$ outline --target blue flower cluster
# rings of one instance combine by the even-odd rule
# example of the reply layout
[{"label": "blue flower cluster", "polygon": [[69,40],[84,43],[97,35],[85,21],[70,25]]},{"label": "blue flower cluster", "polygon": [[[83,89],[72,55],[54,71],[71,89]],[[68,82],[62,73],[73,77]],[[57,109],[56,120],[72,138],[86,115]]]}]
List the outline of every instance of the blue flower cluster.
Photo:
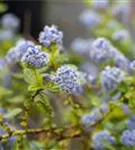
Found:
[{"label": "blue flower cluster", "polygon": [[104,103],[104,104],[101,105],[100,108],[93,109],[92,112],[93,113],[88,114],[84,114],[81,119],[81,123],[82,125],[85,129],[86,130],[91,130],[92,128],[91,127],[103,118],[105,114],[109,112],[109,106],[108,105]]},{"label": "blue flower cluster", "polygon": [[41,51],[41,47],[39,46],[30,46],[32,47],[28,47],[27,51],[23,56],[21,60],[24,64],[25,63],[30,67],[40,68],[45,66],[49,61],[49,54]]},{"label": "blue flower cluster", "polygon": [[89,39],[86,39],[88,40],[81,38],[77,38],[72,42],[71,47],[72,50],[73,48],[73,51],[81,55],[87,54],[85,55],[87,55],[89,50],[90,44],[91,46],[91,41],[93,40]]},{"label": "blue flower cluster", "polygon": [[125,0],[122,4],[120,1],[116,1],[116,3],[112,8],[112,14],[121,21],[125,23],[127,23],[129,19],[130,11],[130,4],[128,0]]},{"label": "blue flower cluster", "polygon": [[82,125],[85,129],[86,130],[91,130],[91,128],[95,123],[96,125],[97,120],[98,122],[99,120],[98,116],[93,113],[91,114],[84,114],[81,119],[81,123]]},{"label": "blue flower cluster", "polygon": [[13,31],[11,30],[0,30],[0,42],[11,40],[16,37],[15,36],[15,35]]},{"label": "blue flower cluster", "polygon": [[135,147],[135,130],[128,130],[128,129],[124,131],[121,136],[121,143],[124,145],[133,147],[134,145]]},{"label": "blue flower cluster", "polygon": [[113,33],[112,38],[113,40],[118,41],[124,41],[129,39],[130,37],[129,32],[126,30],[122,29],[122,30],[117,31]]},{"label": "blue flower cluster", "polygon": [[64,65],[59,68],[58,69],[56,73],[55,80],[55,82],[57,82],[62,90],[66,91],[71,93],[75,91],[75,90],[78,86],[78,80],[79,76],[78,71],[77,69],[69,65]]},{"label": "blue flower cluster", "polygon": [[129,64],[131,65],[129,65],[131,70],[134,71],[135,71],[135,60],[134,60]]},{"label": "blue flower cluster", "polygon": [[20,20],[14,15],[10,13],[8,14],[6,14],[2,16],[1,21],[1,25],[6,29],[14,30],[18,29],[20,24]]},{"label": "blue flower cluster", "polygon": [[114,54],[113,58],[114,60],[115,66],[124,70],[128,72],[130,70],[129,65],[130,62],[129,61],[123,54],[118,51],[117,50]]},{"label": "blue flower cluster", "polygon": [[103,115],[104,114],[109,112],[109,106],[105,103],[103,103],[100,107],[100,111]]},{"label": "blue flower cluster", "polygon": [[115,65],[118,67],[123,69],[128,70],[129,66],[129,62],[127,58],[114,47],[111,44],[108,40],[102,37],[99,37],[101,38],[96,38],[98,39],[94,40],[91,46],[90,54],[90,58],[96,63],[102,63],[106,62],[110,60],[113,60]]},{"label": "blue flower cluster", "polygon": [[59,45],[60,47],[62,45],[63,41],[63,32],[58,30],[57,26],[53,25],[51,27],[47,26],[45,26],[43,31],[40,32],[39,37],[39,42],[45,46],[45,47],[49,47],[52,43],[55,43]]},{"label": "blue flower cluster", "polygon": [[18,55],[17,55],[15,47],[14,47],[12,48],[8,51],[8,52],[5,57],[5,62],[10,65],[12,64],[16,64],[14,63],[18,62]]},{"label": "blue flower cluster", "polygon": [[93,8],[99,10],[103,10],[107,8],[108,8],[109,4],[109,0],[103,0],[101,1],[97,0],[93,0],[92,3]]},{"label": "blue flower cluster", "polygon": [[123,104],[121,107],[126,115],[129,115],[131,112],[129,107],[128,104]]},{"label": "blue flower cluster", "polygon": [[102,38],[98,38],[92,42],[91,47],[90,54],[90,58],[94,61],[98,63],[104,62],[105,61],[111,58],[112,56],[112,48],[110,43],[107,39],[100,37]]},{"label": "blue flower cluster", "polygon": [[91,10],[86,10],[82,12],[79,18],[80,22],[85,26],[90,28],[91,29],[96,26],[100,24],[102,20],[102,19],[99,15],[99,14]]},{"label": "blue flower cluster", "polygon": [[128,121],[128,128],[131,129],[135,129],[135,116],[132,116]]},{"label": "blue flower cluster", "polygon": [[95,150],[105,150],[106,148],[106,147],[105,143],[114,144],[115,144],[115,138],[113,136],[112,137],[108,131],[102,130],[104,131],[101,131],[97,133],[95,133],[92,137],[92,145]]},{"label": "blue flower cluster", "polygon": [[35,45],[34,44],[32,41],[23,39],[21,39],[17,41],[19,42],[16,43],[16,48],[15,46],[16,50],[16,51],[18,55],[19,59],[21,59],[23,55],[27,52],[27,48]]},{"label": "blue flower cluster", "polygon": [[108,90],[112,90],[118,87],[116,86],[121,83],[124,78],[125,74],[123,71],[116,67],[112,67],[108,66],[102,71],[101,76],[101,80],[102,86],[105,91]]},{"label": "blue flower cluster", "polygon": [[0,70],[4,68],[5,66],[5,59],[2,59],[1,57],[0,62]]},{"label": "blue flower cluster", "polygon": [[20,61],[22,57],[27,51],[28,47],[34,46],[34,43],[31,41],[22,39],[18,41],[15,47],[11,48],[8,52],[5,57],[5,62],[9,65],[10,65],[20,62]]}]

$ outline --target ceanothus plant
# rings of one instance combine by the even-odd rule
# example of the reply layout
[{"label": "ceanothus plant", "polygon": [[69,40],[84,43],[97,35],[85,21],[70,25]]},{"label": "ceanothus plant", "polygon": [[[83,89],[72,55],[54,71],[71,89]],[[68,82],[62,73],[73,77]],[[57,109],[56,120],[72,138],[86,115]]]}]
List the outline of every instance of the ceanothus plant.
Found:
[{"label": "ceanothus plant", "polygon": [[[81,38],[77,38],[71,45],[72,52],[65,49],[61,52],[61,47],[63,47],[63,32],[55,25],[50,26],[46,25],[43,30],[39,34],[38,42],[32,38],[27,39],[21,36],[17,33],[19,26],[20,20],[11,14],[4,15],[1,20],[1,27],[0,32],[3,36],[0,35],[0,72],[0,126],[0,149],[23,150],[64,150],[68,149],[85,150],[114,150],[119,149],[124,150],[135,149],[135,112],[134,108],[135,104],[135,81],[134,77],[135,64],[132,38],[127,30],[122,26],[123,20],[121,7],[126,8],[126,3],[121,6],[116,0],[113,4],[108,0],[103,0],[102,3],[97,0],[92,0],[87,4],[88,8],[80,15],[79,19],[86,28],[93,36],[87,39]],[[122,19],[116,20],[119,15]],[[124,11],[128,12],[128,8]],[[117,10],[116,14],[113,10]]]}]

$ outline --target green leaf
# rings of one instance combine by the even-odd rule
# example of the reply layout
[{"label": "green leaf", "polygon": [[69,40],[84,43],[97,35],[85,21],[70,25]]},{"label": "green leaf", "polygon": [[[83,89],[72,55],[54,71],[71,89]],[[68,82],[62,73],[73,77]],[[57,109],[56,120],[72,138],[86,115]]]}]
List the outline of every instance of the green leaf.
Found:
[{"label": "green leaf", "polygon": [[24,78],[26,82],[32,84],[36,84],[37,82],[36,76],[35,75],[35,71],[32,69],[25,68],[24,71]]},{"label": "green leaf", "polygon": [[102,141],[105,146],[108,150],[115,150],[115,149],[112,144],[111,144],[106,140],[104,140]]},{"label": "green leaf", "polygon": [[27,99],[26,101],[25,99],[24,106],[29,109],[32,105],[33,103],[34,102],[30,99]]},{"label": "green leaf", "polygon": [[35,102],[37,107],[44,113],[51,117],[53,116],[53,113],[52,108],[46,95],[42,93],[40,93],[40,94],[36,96],[34,102]]},{"label": "green leaf", "polygon": [[12,119],[13,118],[22,112],[22,109],[21,108],[18,108],[14,109],[6,114],[5,113],[4,118]]},{"label": "green leaf", "polygon": [[14,104],[22,103],[24,100],[24,96],[22,95],[18,95],[20,96],[16,96],[12,98],[6,99],[7,102]]},{"label": "green leaf", "polygon": [[21,73],[15,73],[11,75],[13,76],[13,77],[17,79],[23,79],[23,74]]},{"label": "green leaf", "polygon": [[6,4],[1,3],[0,6],[0,13],[1,13],[5,12],[8,8]]},{"label": "green leaf", "polygon": [[31,84],[28,88],[28,91],[36,91],[42,88],[40,86]]},{"label": "green leaf", "polygon": [[59,92],[60,90],[60,88],[58,84],[54,82],[47,82],[44,87],[46,90],[53,92]]},{"label": "green leaf", "polygon": [[0,100],[3,96],[7,96],[12,94],[12,91],[7,89],[3,87],[0,87]]}]

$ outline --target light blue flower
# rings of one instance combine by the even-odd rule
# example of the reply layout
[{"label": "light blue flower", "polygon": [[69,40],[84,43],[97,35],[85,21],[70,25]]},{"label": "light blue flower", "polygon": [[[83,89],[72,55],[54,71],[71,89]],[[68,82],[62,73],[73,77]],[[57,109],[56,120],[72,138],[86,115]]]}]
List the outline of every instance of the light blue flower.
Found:
[{"label": "light blue flower", "polygon": [[24,64],[25,63],[30,67],[40,68],[45,66],[49,61],[49,54],[41,51],[41,47],[39,46],[32,46],[34,47],[30,46],[32,47],[28,47],[27,51],[24,55],[21,60]]},{"label": "light blue flower", "polygon": [[0,70],[4,69],[4,68],[6,65],[5,59],[4,58],[0,58]]},{"label": "light blue flower", "polygon": [[109,5],[109,0],[93,0],[92,4],[93,8],[98,10],[102,10],[106,9]]},{"label": "light blue flower", "polygon": [[115,51],[113,57],[114,62],[116,67],[117,67],[124,70],[129,71],[129,61],[123,54],[118,51]]},{"label": "light blue flower", "polygon": [[109,108],[108,104],[104,103],[100,106],[100,110],[102,114],[108,113],[109,112]]},{"label": "light blue flower", "polygon": [[10,49],[7,53],[5,57],[5,62],[9,65],[11,65],[17,63],[19,60],[18,56],[18,52],[17,52],[15,47],[14,47]]},{"label": "light blue flower", "polygon": [[132,63],[131,61],[129,65],[131,70],[134,71],[135,71],[135,60],[132,61]]},{"label": "light blue flower", "polygon": [[92,145],[95,150],[105,150],[106,148],[105,143],[114,144],[115,142],[115,138],[112,136],[111,136],[109,132],[104,130],[105,131],[101,131],[96,133],[92,136]]},{"label": "light blue flower", "polygon": [[129,115],[131,112],[129,107],[128,104],[123,104],[121,107],[126,115]]},{"label": "light blue flower", "polygon": [[23,55],[27,52],[28,47],[33,46],[34,46],[34,43],[31,41],[23,39],[22,39],[18,40],[18,42],[16,44],[16,50],[18,54],[18,57],[21,59]]},{"label": "light blue flower", "polygon": [[73,48],[73,51],[81,55],[89,54],[88,53],[92,40],[91,39],[87,39],[77,38],[72,42],[71,47],[72,50]]},{"label": "light blue flower", "polygon": [[94,11],[90,10],[84,10],[80,15],[79,19],[82,24],[87,27],[91,29],[95,27],[100,24],[102,20],[99,14]]},{"label": "light blue flower", "polygon": [[112,46],[108,40],[102,37],[98,38],[92,42],[90,50],[90,57],[93,61],[97,63],[101,63],[106,61],[110,59],[111,58],[113,54],[113,50],[114,50],[112,47]]},{"label": "light blue flower", "polygon": [[121,83],[124,78],[125,74],[123,71],[116,67],[112,67],[108,66],[101,72],[101,81],[103,89],[103,90],[107,91],[105,90],[113,90],[118,87],[116,86]]},{"label": "light blue flower", "polygon": [[112,34],[112,39],[116,41],[124,41],[129,39],[130,37],[129,32],[126,30],[122,29],[122,30],[117,31]]},{"label": "light blue flower", "polygon": [[122,2],[118,1],[116,1],[116,3],[112,8],[112,14],[117,18],[123,22],[126,23],[128,23],[129,19],[130,11],[130,1],[126,0]]},{"label": "light blue flower", "polygon": [[108,111],[109,113],[109,106],[107,104],[103,104],[98,108],[94,108],[91,113],[87,114],[84,114],[81,118],[81,122],[84,128],[87,130],[91,129],[93,126],[95,124],[102,119],[103,119],[105,113],[106,114]]},{"label": "light blue flower", "polygon": [[111,60],[113,60],[115,66],[117,66],[119,68],[123,69],[127,71],[129,70],[129,60],[120,52],[105,38],[101,37],[100,37],[96,39],[95,39],[92,44],[90,50],[90,59],[91,59],[96,63],[102,63],[107,62]]},{"label": "light blue flower", "polygon": [[3,29],[5,30],[0,30],[0,42],[11,40],[13,40],[15,37],[15,35],[13,31],[8,29]]},{"label": "light blue flower", "polygon": [[97,115],[93,113],[91,114],[84,114],[81,118],[81,123],[83,127],[87,130],[89,130],[98,120],[99,122],[99,119]]},{"label": "light blue flower", "polygon": [[64,65],[59,68],[58,69],[56,73],[55,80],[55,82],[57,82],[62,90],[69,92],[71,92],[71,93],[75,91],[75,90],[78,86],[79,85],[78,81],[79,77],[78,74],[79,76],[77,69],[77,68],[72,67],[69,65]]},{"label": "light blue flower", "polygon": [[20,19],[19,21],[18,17],[17,17],[13,14],[10,13],[3,15],[1,19],[1,24],[5,29],[9,29],[14,30],[18,29],[20,24]]},{"label": "light blue flower", "polygon": [[135,129],[135,116],[131,116],[133,117],[129,118],[128,123],[128,125],[129,129]]},{"label": "light blue flower", "polygon": [[62,45],[63,41],[63,32],[58,30],[57,26],[53,25],[51,27],[47,26],[45,26],[43,31],[40,32],[39,37],[39,42],[45,46],[45,47],[49,47],[51,44],[55,43],[59,45],[60,47]]},{"label": "light blue flower", "polygon": [[122,134],[120,139],[122,144],[127,146],[131,146],[131,147],[135,146],[135,130],[125,130]]}]

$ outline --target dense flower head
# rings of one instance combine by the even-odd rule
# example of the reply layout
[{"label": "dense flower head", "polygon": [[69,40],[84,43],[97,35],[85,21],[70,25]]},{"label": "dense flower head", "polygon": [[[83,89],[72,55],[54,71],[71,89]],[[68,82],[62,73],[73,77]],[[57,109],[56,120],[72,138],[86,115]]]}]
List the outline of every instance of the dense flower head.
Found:
[{"label": "dense flower head", "polygon": [[123,69],[127,71],[129,71],[129,61],[123,54],[118,51],[115,51],[113,57],[114,62],[116,67]]},{"label": "dense flower head", "polygon": [[88,40],[80,38],[77,38],[72,42],[71,47],[73,50],[75,52],[81,55],[87,54],[88,53],[91,42],[91,39],[86,39]]},{"label": "dense flower head", "polygon": [[5,59],[1,58],[0,59],[0,70],[4,68],[6,64]]},{"label": "dense flower head", "polygon": [[11,48],[7,53],[5,57],[5,59],[6,63],[10,65],[20,62],[20,61],[22,57],[27,51],[28,47],[33,46],[34,46],[34,43],[30,41],[25,40],[21,39],[23,40],[19,40],[16,45],[16,46]]},{"label": "dense flower head", "polygon": [[82,24],[85,25],[85,26],[90,28],[90,29],[100,24],[101,22],[101,18],[98,13],[95,12],[91,10],[86,10],[82,12],[79,18]]},{"label": "dense flower head", "polygon": [[84,114],[81,119],[81,123],[84,128],[86,129],[90,129],[92,126],[93,125],[98,121],[99,121],[99,119],[97,115],[93,113],[91,114]]},{"label": "dense flower head", "polygon": [[98,108],[96,108],[92,110],[92,113],[88,114],[84,114],[81,119],[81,121],[82,125],[86,128],[84,129],[89,129],[96,123],[103,118],[104,114],[106,114],[109,110],[109,106],[107,104],[103,104]]},{"label": "dense flower head", "polygon": [[109,49],[110,47],[110,43],[106,38],[100,37],[98,38],[94,41],[93,40],[92,46],[99,49]]},{"label": "dense flower head", "polygon": [[90,57],[94,62],[98,63],[102,63],[112,60],[115,66],[119,68],[124,69],[124,70],[129,71],[129,60],[120,52],[105,38],[101,37],[93,41],[93,42],[91,46],[90,53]]},{"label": "dense flower head", "polygon": [[11,65],[12,64],[16,64],[14,63],[18,62],[18,54],[15,47],[14,47],[10,49],[7,53],[5,57],[5,60],[7,64]]},{"label": "dense flower head", "polygon": [[20,20],[13,14],[9,13],[4,15],[3,15],[1,19],[1,23],[4,28],[14,30],[18,29],[18,28],[20,24]]},{"label": "dense flower head", "polygon": [[131,129],[135,129],[135,116],[131,116],[133,117],[129,118],[128,123],[128,128]]},{"label": "dense flower head", "polygon": [[28,47],[33,46],[34,46],[34,43],[31,41],[23,39],[22,39],[18,40],[18,42],[16,44],[16,50],[18,53],[18,57],[21,59],[23,55],[27,52]]},{"label": "dense flower head", "polygon": [[109,106],[105,103],[103,103],[100,107],[100,108],[101,113],[105,114],[103,113],[108,113],[109,111]]},{"label": "dense flower head", "polygon": [[41,51],[41,47],[39,46],[31,46],[29,47],[28,47],[27,51],[22,58],[21,61],[25,63],[29,66],[31,67],[40,68],[47,64],[49,61],[49,54]]},{"label": "dense flower head", "polygon": [[107,8],[109,4],[109,0],[100,0],[102,1],[97,0],[93,0],[93,1],[92,5],[94,9],[97,9],[102,10]]},{"label": "dense flower head", "polygon": [[98,132],[93,135],[92,138],[92,145],[95,150],[105,150],[106,146],[105,147],[105,142],[106,142],[110,144],[114,144],[115,142],[115,138],[112,136],[111,136],[109,132],[105,130]]},{"label": "dense flower head", "polygon": [[62,45],[63,41],[63,32],[58,30],[57,26],[53,25],[51,27],[47,26],[45,26],[43,31],[40,32],[39,37],[39,42],[45,46],[45,47],[49,47],[52,43],[55,43],[59,45],[60,47]]},{"label": "dense flower head", "polygon": [[123,104],[121,107],[126,115],[129,115],[131,112],[129,107],[128,104]]},{"label": "dense flower head", "polygon": [[129,21],[130,8],[130,4],[128,0],[126,0],[121,3],[120,1],[116,1],[116,3],[112,8],[112,14],[120,20],[125,23],[127,23],[128,19]]},{"label": "dense flower head", "polygon": [[135,130],[128,130],[128,129],[124,131],[121,136],[121,143],[124,145],[129,146],[133,147],[131,146],[135,146]]},{"label": "dense flower head", "polygon": [[130,36],[129,37],[129,32],[126,30],[122,29],[122,30],[117,31],[113,33],[112,38],[113,40],[118,41],[123,41],[128,40]]},{"label": "dense flower head", "polygon": [[129,65],[131,70],[135,71],[135,60],[132,61],[132,63],[131,61]]},{"label": "dense flower head", "polygon": [[94,61],[98,63],[101,62],[103,62],[111,58],[112,56],[112,47],[109,41],[106,39],[102,37],[100,38],[96,38],[98,39],[94,40],[91,46],[90,54],[90,58]]},{"label": "dense flower head", "polygon": [[69,65],[64,65],[59,68],[58,69],[56,73],[55,80],[55,82],[57,82],[62,90],[69,92],[71,92],[71,93],[75,91],[75,90],[78,86],[79,85],[78,81],[79,77],[78,74],[79,76],[77,68],[73,67]]},{"label": "dense flower head", "polygon": [[104,90],[112,90],[116,88],[119,83],[121,83],[125,75],[125,73],[123,71],[116,67],[112,67],[108,66],[102,71],[101,76],[101,80],[102,86]]},{"label": "dense flower head", "polygon": [[88,82],[92,83],[90,84],[95,84],[97,76],[99,72],[99,71],[96,65],[92,62],[87,62],[83,64],[82,63],[82,67],[81,65],[83,71],[87,73],[87,78],[86,78]]},{"label": "dense flower head", "polygon": [[13,31],[11,30],[0,30],[0,42],[11,40],[15,37],[15,35]]}]

